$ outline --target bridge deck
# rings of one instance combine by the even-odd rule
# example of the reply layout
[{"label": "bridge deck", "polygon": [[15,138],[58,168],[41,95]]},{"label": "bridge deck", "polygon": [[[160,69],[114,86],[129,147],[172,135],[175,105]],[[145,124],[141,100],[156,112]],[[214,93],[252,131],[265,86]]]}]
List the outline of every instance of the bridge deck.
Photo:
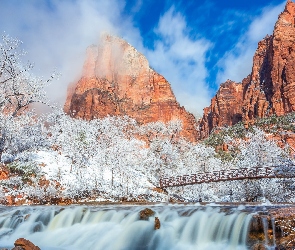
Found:
[{"label": "bridge deck", "polygon": [[[283,168],[288,168],[288,171],[283,172],[281,166],[264,166],[262,167],[233,169],[208,172],[172,177],[160,178],[160,188],[173,187],[181,186],[198,184],[214,182],[231,181],[235,180],[254,179],[262,179],[269,178],[267,179],[276,178],[291,178],[295,177],[295,166],[286,166]],[[290,169],[294,169],[294,171],[290,171]]]}]

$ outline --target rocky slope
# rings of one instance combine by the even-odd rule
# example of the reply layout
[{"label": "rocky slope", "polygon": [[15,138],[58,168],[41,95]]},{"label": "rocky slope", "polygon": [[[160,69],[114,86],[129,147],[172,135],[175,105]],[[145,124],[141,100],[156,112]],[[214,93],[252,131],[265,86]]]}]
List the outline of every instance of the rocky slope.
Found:
[{"label": "rocky slope", "polygon": [[284,10],[279,16],[278,20],[275,25],[273,35],[267,36],[260,42],[253,58],[253,65],[251,74],[240,83],[236,83],[228,81],[220,86],[220,89],[217,94],[212,100],[210,106],[204,110],[204,115],[200,123],[201,138],[206,137],[215,127],[235,124],[239,121],[243,121],[247,124],[252,122],[254,118],[261,118],[276,115],[280,116],[295,111],[295,15],[295,3],[290,0],[288,0]]},{"label": "rocky slope", "polygon": [[146,58],[133,47],[122,39],[108,35],[104,35],[101,40],[98,46],[92,46],[87,49],[87,55],[83,70],[82,78],[76,83],[69,87],[67,99],[64,108],[65,112],[76,118],[90,119],[106,117],[106,115],[127,115],[133,118],[142,124],[158,121],[166,122],[178,119],[182,121],[183,127],[182,135],[194,143],[198,136],[195,118],[182,107],[178,103],[167,80],[162,76],[150,68],[149,64]]}]

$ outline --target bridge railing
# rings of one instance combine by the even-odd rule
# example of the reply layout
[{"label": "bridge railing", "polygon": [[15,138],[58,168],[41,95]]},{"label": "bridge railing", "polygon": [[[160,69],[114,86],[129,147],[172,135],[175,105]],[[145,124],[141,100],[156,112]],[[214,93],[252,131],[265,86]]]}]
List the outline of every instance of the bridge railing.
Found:
[{"label": "bridge railing", "polygon": [[186,175],[171,177],[164,177],[160,179],[160,186],[161,188],[182,186],[189,185],[205,183],[216,182],[237,180],[250,179],[276,178],[291,178],[295,177],[295,166],[288,166],[288,174],[280,169],[283,167],[280,166],[260,166],[262,167],[246,168],[241,168],[224,170],[208,172],[201,172],[194,174]]}]

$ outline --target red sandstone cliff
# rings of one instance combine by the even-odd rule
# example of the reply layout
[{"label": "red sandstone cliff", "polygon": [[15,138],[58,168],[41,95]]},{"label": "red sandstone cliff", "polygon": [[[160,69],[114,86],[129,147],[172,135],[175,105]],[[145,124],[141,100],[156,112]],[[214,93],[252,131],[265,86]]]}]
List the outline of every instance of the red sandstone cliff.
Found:
[{"label": "red sandstone cliff", "polygon": [[207,137],[214,128],[227,126],[234,125],[242,119],[242,103],[243,91],[242,84],[238,83],[229,80],[222,84],[221,84],[219,89],[217,93],[211,101],[211,105],[204,109],[204,113],[203,118],[200,123],[200,128],[201,138]]},{"label": "red sandstone cliff", "polygon": [[204,115],[200,123],[201,138],[207,137],[212,130],[217,127],[231,125],[239,121],[250,122],[255,118],[263,118],[274,114],[279,116],[291,112],[295,111],[295,4],[290,0],[288,0],[284,10],[279,16],[278,20],[275,25],[273,35],[267,36],[260,42],[253,58],[253,65],[251,74],[240,83],[236,83],[228,81],[220,86],[219,90],[215,97],[213,98],[209,107],[204,109]]},{"label": "red sandstone cliff", "polygon": [[278,20],[275,25],[274,31],[272,36],[268,36],[258,44],[258,48],[254,56],[254,60],[250,82],[245,93],[243,108],[244,108],[244,120],[250,120],[256,117],[264,117],[272,114],[281,115],[291,112],[295,110],[295,40],[295,3],[288,1],[284,10],[280,15]]},{"label": "red sandstone cliff", "polygon": [[64,108],[65,112],[69,114],[73,117],[87,119],[101,118],[107,115],[127,115],[133,118],[142,124],[158,121],[166,122],[178,119],[182,121],[183,127],[182,135],[194,143],[198,136],[196,129],[196,122],[194,116],[186,111],[176,100],[170,85],[165,78],[150,68],[147,59],[128,43],[122,39],[107,35],[102,37],[101,41],[98,46],[92,46],[87,49],[87,57],[84,65],[82,77],[76,84],[69,86],[67,99]]}]

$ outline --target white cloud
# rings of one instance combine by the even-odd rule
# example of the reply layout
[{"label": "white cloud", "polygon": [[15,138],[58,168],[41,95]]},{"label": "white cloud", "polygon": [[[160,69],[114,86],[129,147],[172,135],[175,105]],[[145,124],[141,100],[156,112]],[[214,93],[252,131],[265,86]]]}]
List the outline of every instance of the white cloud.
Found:
[{"label": "white cloud", "polygon": [[[62,75],[61,79],[53,84],[47,91],[51,100],[63,103],[66,93],[66,88],[69,83],[77,80],[81,73],[86,50],[89,45],[97,43],[100,36],[101,32],[107,32],[118,35],[124,30],[122,27],[132,26],[129,21],[122,18],[121,14],[123,6],[121,1],[117,0],[99,1],[92,0],[84,1],[60,1],[56,0],[46,1],[33,0],[29,1],[23,1],[12,0],[10,1],[0,1],[0,14],[1,18],[0,29],[6,31],[10,36],[19,38],[28,52],[29,60],[35,64],[35,70],[37,74],[48,77],[53,70],[57,69]],[[125,35],[132,38],[137,36],[136,30],[131,27]],[[48,9],[47,3],[50,3],[52,10]]]},{"label": "white cloud", "polygon": [[237,43],[233,48],[233,49],[226,53],[224,57],[219,60],[218,65],[221,69],[217,77],[217,82],[221,83],[229,79],[239,82],[249,74],[251,73],[252,64],[253,60],[253,56],[257,47],[258,42],[264,38],[268,34],[272,34],[274,26],[279,14],[284,8],[285,0],[282,4],[275,6],[271,7],[267,7],[263,9],[261,15],[255,18],[249,27],[247,32],[243,35],[242,35]]},{"label": "white cloud", "polygon": [[206,54],[212,44],[208,40],[192,38],[188,34],[189,29],[183,16],[175,11],[174,8],[170,8],[161,18],[155,32],[159,38],[154,45],[154,49],[146,51],[146,54],[153,67],[159,71],[171,84],[178,101],[183,105],[191,112],[197,115],[201,115],[205,106],[209,104],[210,100],[210,96],[208,88],[205,81],[208,73],[205,66]]}]

